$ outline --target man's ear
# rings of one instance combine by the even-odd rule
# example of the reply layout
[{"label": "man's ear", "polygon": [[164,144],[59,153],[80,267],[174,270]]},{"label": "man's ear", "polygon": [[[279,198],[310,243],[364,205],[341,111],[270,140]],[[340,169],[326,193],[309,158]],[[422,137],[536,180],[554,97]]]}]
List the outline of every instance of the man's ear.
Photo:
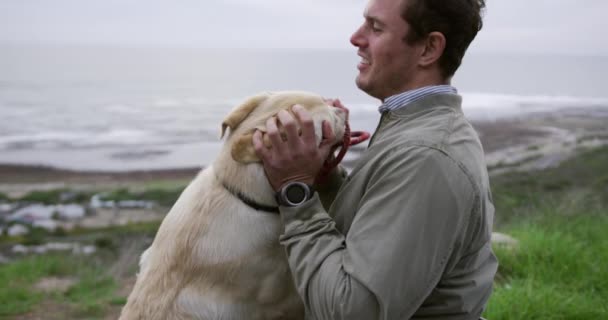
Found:
[{"label": "man's ear", "polygon": [[244,134],[234,140],[231,150],[231,155],[234,160],[240,163],[247,164],[249,163],[260,162],[260,160],[255,153],[252,140],[253,134],[256,130],[261,131],[263,135],[263,142],[266,147],[270,147],[271,145],[269,138],[266,134],[266,130],[265,126],[260,126],[253,131],[249,133]]},{"label": "man's ear", "polygon": [[440,32],[435,32],[430,33],[424,41],[425,46],[419,61],[421,66],[426,67],[438,61],[442,55],[445,49],[446,43],[446,39],[444,35]]},{"label": "man's ear", "polygon": [[256,108],[272,94],[266,92],[249,98],[242,104],[234,108],[228,116],[224,120],[222,123],[222,126],[220,138],[224,136],[226,128],[230,128],[231,132],[235,132],[234,131],[242,121],[246,119],[251,112]]}]

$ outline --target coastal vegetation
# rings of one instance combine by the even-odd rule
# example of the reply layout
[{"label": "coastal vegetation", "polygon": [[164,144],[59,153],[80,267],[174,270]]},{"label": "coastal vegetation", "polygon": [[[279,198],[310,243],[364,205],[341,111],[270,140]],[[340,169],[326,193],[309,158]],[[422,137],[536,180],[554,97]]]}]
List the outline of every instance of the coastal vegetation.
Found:
[{"label": "coastal vegetation", "polygon": [[500,263],[493,294],[484,315],[490,319],[608,319],[608,273],[604,270],[608,262],[608,174],[608,148],[604,147],[584,152],[554,168],[528,172],[514,172],[493,177],[492,182],[496,213],[496,229],[517,239],[519,244],[514,248],[494,247]]},{"label": "coastal vegetation", "polygon": [[[35,310],[43,306],[56,306],[48,311],[58,313],[52,318],[95,318],[103,316],[107,306],[124,303],[124,298],[115,295],[118,284],[108,273],[103,264],[84,257],[80,257],[51,254],[27,257],[5,265],[0,265],[0,283],[4,283],[0,288],[0,318],[16,315],[29,313],[33,310],[41,312],[44,310]],[[43,278],[48,283],[56,283],[46,288],[41,286]],[[65,282],[65,286],[60,284]]]},{"label": "coastal vegetation", "polygon": [[[515,223],[501,230],[519,240],[517,248],[512,249],[499,247],[494,249],[500,261],[499,274],[496,280],[494,290],[484,316],[488,319],[504,320],[513,319],[608,319],[608,277],[604,268],[608,263],[608,217],[605,212],[583,212],[561,211],[558,216],[544,212],[539,216]],[[556,203],[544,209],[558,209],[566,203]]]},{"label": "coastal vegetation", "polygon": [[[152,201],[164,206],[171,206],[177,199],[183,190],[185,185],[168,188],[147,187],[145,190],[133,191],[128,188],[120,188],[104,192],[101,192],[101,196],[100,200],[109,201],[119,201],[135,199],[145,201]],[[12,198],[4,194],[0,193],[0,201],[26,202],[48,204],[75,203],[85,203],[89,201],[94,194],[98,193],[98,191],[86,191],[88,192],[74,190],[67,188],[38,191],[32,191],[20,197]]]},{"label": "coastal vegetation", "polygon": [[[493,293],[483,316],[489,319],[608,319],[608,275],[604,270],[608,262],[608,153],[608,146],[587,151],[581,149],[577,155],[555,167],[538,171],[512,172],[492,176],[491,181],[496,211],[495,230],[512,236],[518,241],[516,246],[494,246],[500,265]],[[0,318],[33,319],[42,315],[49,319],[99,319],[117,316],[133,284],[139,254],[149,245],[159,225],[158,221],[92,229],[77,228],[57,234],[38,230],[32,234],[19,237],[0,236],[0,253],[18,244],[42,243],[52,241],[76,241],[97,246],[98,250],[92,255],[61,254],[49,253],[38,255],[9,255],[8,261],[0,264]],[[185,184],[168,188],[156,188],[161,182],[152,182],[151,187],[135,190],[120,188],[104,192],[104,199],[117,201],[135,198],[157,202],[168,206],[176,200]],[[66,190],[53,190],[24,195],[21,200],[59,203]],[[74,199],[88,199],[93,193],[72,191]],[[12,200],[7,196],[1,196],[0,201]],[[50,282],[56,285],[43,286]]]}]

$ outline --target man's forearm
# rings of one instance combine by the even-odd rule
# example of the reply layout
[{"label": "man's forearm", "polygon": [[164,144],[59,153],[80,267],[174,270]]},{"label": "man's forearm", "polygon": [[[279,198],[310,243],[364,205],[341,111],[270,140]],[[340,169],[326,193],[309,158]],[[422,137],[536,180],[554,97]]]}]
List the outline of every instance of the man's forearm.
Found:
[{"label": "man's forearm", "polygon": [[378,318],[379,306],[375,295],[353,276],[348,272],[343,263],[345,238],[335,227],[334,223],[322,207],[319,200],[317,196],[300,208],[281,208],[285,226],[285,231],[280,240],[287,250],[289,262],[297,289],[304,302],[308,319],[373,319]]}]

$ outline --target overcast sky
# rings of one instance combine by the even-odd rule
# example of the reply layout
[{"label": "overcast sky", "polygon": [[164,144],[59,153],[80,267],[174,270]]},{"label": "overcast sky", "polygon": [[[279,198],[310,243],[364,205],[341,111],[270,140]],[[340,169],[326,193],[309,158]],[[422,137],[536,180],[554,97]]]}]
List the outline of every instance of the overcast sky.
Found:
[{"label": "overcast sky", "polygon": [[[361,22],[366,0],[114,0],[0,0],[0,43],[102,44],[106,45],[139,46],[258,48],[350,48],[349,37]],[[470,50],[477,52],[526,53],[548,53],[582,55],[608,55],[608,18],[608,0],[489,0],[484,27]]]}]

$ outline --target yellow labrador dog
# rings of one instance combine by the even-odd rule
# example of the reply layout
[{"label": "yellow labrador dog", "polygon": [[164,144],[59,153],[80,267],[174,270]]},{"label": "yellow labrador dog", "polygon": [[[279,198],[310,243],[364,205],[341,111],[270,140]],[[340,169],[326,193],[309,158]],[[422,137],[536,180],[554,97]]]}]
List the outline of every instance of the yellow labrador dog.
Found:
[{"label": "yellow labrador dog", "polygon": [[230,132],[217,158],[211,166],[201,171],[184,191],[163,221],[151,246],[142,254],[136,283],[119,319],[163,319],[303,319],[304,312],[302,303],[295,290],[284,251],[278,241],[281,225],[273,190],[267,180],[262,166],[253,149],[252,135],[255,130],[265,131],[265,121],[283,109],[290,111],[293,104],[300,104],[310,112],[314,121],[317,141],[322,141],[322,121],[330,122],[338,144],[345,131],[345,111],[329,106],[320,96],[302,92],[263,93],[250,98],[231,112],[222,124],[222,138],[229,127]]}]

